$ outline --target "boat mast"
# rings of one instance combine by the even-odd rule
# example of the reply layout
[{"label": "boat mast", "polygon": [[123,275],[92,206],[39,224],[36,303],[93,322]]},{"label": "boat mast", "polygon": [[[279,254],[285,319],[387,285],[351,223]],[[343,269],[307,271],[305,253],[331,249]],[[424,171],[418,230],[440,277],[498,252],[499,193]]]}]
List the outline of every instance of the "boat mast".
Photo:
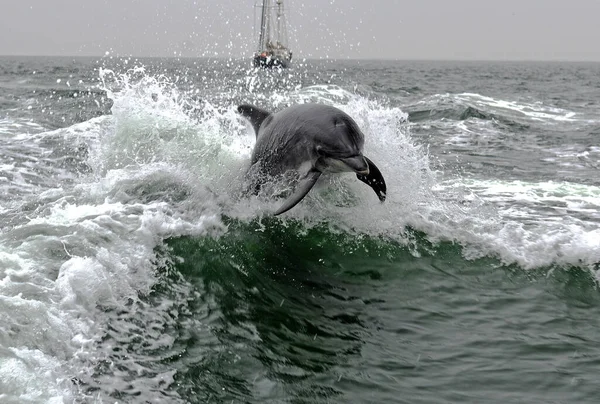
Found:
[{"label": "boat mast", "polygon": [[263,0],[262,5],[261,23],[260,28],[259,44],[258,48],[259,52],[265,50],[267,44],[270,40],[270,0]]},{"label": "boat mast", "polygon": [[284,7],[284,0],[276,0],[277,8],[276,12],[277,24],[277,29],[275,34],[276,36],[276,43],[278,48],[287,48],[288,45],[287,40],[287,29],[285,12]]},{"label": "boat mast", "polygon": [[281,0],[276,0],[277,6],[277,27],[276,42],[279,47],[282,43],[282,32],[281,27],[283,15],[282,12],[283,1]]}]

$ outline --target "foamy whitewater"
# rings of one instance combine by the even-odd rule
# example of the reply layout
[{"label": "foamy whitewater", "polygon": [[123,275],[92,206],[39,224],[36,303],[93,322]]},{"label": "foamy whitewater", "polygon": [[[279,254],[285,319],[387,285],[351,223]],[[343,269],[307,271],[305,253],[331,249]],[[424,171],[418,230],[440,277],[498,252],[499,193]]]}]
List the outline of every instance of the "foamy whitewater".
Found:
[{"label": "foamy whitewater", "polygon": [[[1,403],[298,402],[474,402],[542,402],[592,402],[598,358],[597,282],[600,259],[600,150],[596,143],[600,129],[598,65],[511,65],[408,62],[297,63],[291,70],[269,72],[251,69],[245,61],[10,59],[0,59],[0,224],[0,399]],[[234,111],[242,101],[275,111],[296,103],[317,102],[336,106],[353,117],[366,135],[365,154],[378,164],[388,184],[388,200],[380,204],[371,189],[351,175],[325,176],[307,198],[280,219],[269,216],[282,202],[267,195],[247,196],[242,191],[255,136],[250,126]],[[547,79],[559,69],[562,75],[578,74],[567,91]],[[545,386],[546,371],[569,375]],[[489,376],[496,384],[476,390]],[[578,311],[581,295],[589,312]],[[500,363],[511,363],[514,371],[507,373]],[[561,306],[578,308],[557,313]]]}]

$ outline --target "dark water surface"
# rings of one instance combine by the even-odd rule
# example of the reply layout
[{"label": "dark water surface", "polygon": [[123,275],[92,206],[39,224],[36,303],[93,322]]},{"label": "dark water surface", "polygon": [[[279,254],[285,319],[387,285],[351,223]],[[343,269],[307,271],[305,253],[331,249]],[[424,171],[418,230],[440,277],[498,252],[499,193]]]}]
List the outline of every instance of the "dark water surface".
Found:
[{"label": "dark water surface", "polygon": [[[564,63],[346,61],[332,62],[297,61],[290,70],[268,72],[250,69],[246,60],[16,58],[2,57],[0,61],[0,397],[1,403],[596,403],[600,395],[597,378],[600,361],[600,295],[597,288],[600,259],[600,64]],[[300,102],[323,102],[349,112],[366,134],[365,152],[380,168],[388,183],[388,200],[381,205],[371,190],[351,175],[330,175],[292,211],[274,219],[270,214],[282,202],[261,197],[239,197],[255,136],[234,109],[242,101],[275,110]]]}]

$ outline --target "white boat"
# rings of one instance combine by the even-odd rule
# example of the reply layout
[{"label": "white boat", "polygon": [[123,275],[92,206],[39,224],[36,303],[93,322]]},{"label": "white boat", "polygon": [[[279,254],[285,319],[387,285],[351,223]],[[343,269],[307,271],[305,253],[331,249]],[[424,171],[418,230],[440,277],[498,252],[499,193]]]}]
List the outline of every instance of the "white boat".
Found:
[{"label": "white boat", "polygon": [[253,59],[254,66],[270,68],[273,67],[288,67],[292,58],[292,53],[288,47],[287,27],[284,10],[283,0],[274,0],[274,5],[272,0],[262,0],[261,4],[255,4],[255,9],[260,9],[260,26],[258,47]]}]

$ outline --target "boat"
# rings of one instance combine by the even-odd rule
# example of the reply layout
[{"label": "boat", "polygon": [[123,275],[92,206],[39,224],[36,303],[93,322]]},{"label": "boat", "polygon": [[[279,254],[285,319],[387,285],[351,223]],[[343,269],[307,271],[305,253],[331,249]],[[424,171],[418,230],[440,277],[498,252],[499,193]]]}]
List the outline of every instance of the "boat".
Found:
[{"label": "boat", "polygon": [[255,4],[255,10],[260,8],[260,27],[258,47],[253,59],[253,63],[254,67],[271,68],[275,67],[286,68],[291,64],[292,54],[288,47],[287,29],[284,9],[283,0],[275,0],[274,5],[272,0],[263,0],[261,5]]}]

